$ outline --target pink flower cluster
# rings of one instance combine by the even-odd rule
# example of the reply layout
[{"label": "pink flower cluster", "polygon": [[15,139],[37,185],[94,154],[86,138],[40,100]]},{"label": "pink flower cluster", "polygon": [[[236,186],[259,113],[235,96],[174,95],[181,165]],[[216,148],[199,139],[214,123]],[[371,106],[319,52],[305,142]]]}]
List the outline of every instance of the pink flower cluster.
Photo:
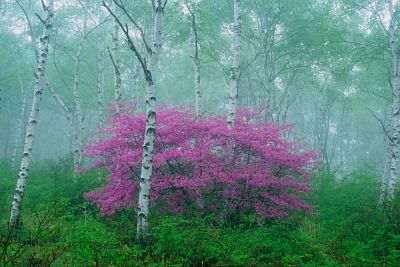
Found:
[{"label": "pink flower cluster", "polygon": [[[311,210],[302,198],[310,189],[309,178],[315,166],[316,152],[303,151],[301,146],[283,139],[282,134],[290,131],[290,127],[262,121],[256,112],[246,111],[239,112],[232,129],[228,129],[225,116],[212,116],[197,119],[193,113],[187,110],[175,108],[157,110],[157,121],[156,142],[153,160],[151,203],[161,211],[187,212],[227,214],[233,212],[237,214],[252,211],[263,217],[286,217],[290,210]],[[124,207],[135,207],[137,201],[143,139],[145,124],[145,114],[124,114],[110,119],[110,126],[100,130],[100,140],[85,147],[85,156],[97,159],[90,169],[106,166],[109,172],[106,185],[97,191],[86,193],[85,197],[94,201],[104,215],[109,215]]]}]

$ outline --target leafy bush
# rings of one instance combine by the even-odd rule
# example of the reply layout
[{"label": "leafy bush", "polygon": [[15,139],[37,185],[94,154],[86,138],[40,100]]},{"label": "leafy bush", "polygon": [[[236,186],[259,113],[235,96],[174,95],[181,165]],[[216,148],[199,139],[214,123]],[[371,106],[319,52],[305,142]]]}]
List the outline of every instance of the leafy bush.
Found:
[{"label": "leafy bush", "polygon": [[179,217],[165,217],[152,229],[151,242],[148,249],[151,253],[152,257],[158,259],[163,259],[182,264],[186,266],[192,265],[201,266],[212,266],[224,260],[224,245],[221,241],[221,237],[220,233],[201,220],[190,220]]},{"label": "leafy bush", "polygon": [[[281,137],[284,132],[289,130],[289,126],[280,126],[260,120],[254,112],[242,112],[236,120],[234,129],[228,129],[224,116],[212,116],[205,119],[196,119],[194,114],[184,109],[158,110],[158,125],[153,164],[152,190],[151,194],[152,202],[159,207],[161,211],[172,211],[189,214],[217,214],[223,218],[233,217],[255,211],[260,217],[286,217],[291,210],[310,210],[309,206],[303,201],[302,196],[310,190],[309,181],[315,158],[315,152],[304,152],[301,146],[288,142]],[[100,208],[103,215],[110,215],[122,207],[136,206],[143,138],[145,127],[145,114],[134,115],[126,114],[111,119],[111,127],[101,129],[102,139],[86,147],[86,156],[98,159],[90,168],[106,166],[110,172],[107,185],[96,192],[87,193],[86,197],[94,201]]]},{"label": "leafy bush", "polygon": [[94,266],[108,266],[114,264],[113,260],[118,258],[120,244],[116,235],[109,231],[105,225],[98,221],[90,217],[78,220],[74,222],[71,222],[69,228],[64,230],[68,230],[62,234],[63,238],[61,243],[69,248],[65,255],[70,265],[75,266],[91,265]]}]

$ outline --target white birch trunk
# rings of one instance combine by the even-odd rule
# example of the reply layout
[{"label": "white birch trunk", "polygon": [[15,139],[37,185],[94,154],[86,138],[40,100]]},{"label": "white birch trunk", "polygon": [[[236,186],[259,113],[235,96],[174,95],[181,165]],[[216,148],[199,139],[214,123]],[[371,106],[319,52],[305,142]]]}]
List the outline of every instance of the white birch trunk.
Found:
[{"label": "white birch trunk", "polygon": [[79,45],[78,50],[75,56],[75,67],[74,82],[72,90],[74,101],[76,114],[77,126],[77,130],[75,131],[75,135],[74,140],[75,138],[76,147],[73,149],[78,151],[78,155],[75,160],[74,165],[74,166],[79,167],[81,166],[81,149],[83,140],[84,126],[83,120],[84,120],[81,107],[81,101],[80,96],[78,91],[79,81],[80,54],[81,54],[82,47],[84,42],[84,39],[82,38]]},{"label": "white birch trunk", "polygon": [[150,201],[151,176],[153,167],[152,162],[156,128],[156,98],[155,75],[155,70],[162,43],[162,35],[164,11],[161,1],[157,1],[154,18],[154,32],[153,43],[151,49],[151,53],[148,60],[149,64],[148,69],[146,72],[146,124],[142,155],[142,163],[140,179],[140,187],[138,204],[137,225],[137,239],[142,239],[147,232],[148,228],[148,221]]},{"label": "white birch trunk", "polygon": [[198,39],[196,24],[196,12],[194,7],[192,11],[191,9],[191,24],[190,47],[190,56],[192,59],[194,71],[194,75],[195,107],[195,112],[197,117],[199,117],[201,113],[201,95],[200,82],[201,84],[200,75],[200,67]]},{"label": "white birch trunk", "polygon": [[233,64],[230,70],[230,80],[229,91],[228,110],[227,123],[228,127],[232,127],[234,124],[234,119],[236,114],[238,93],[240,68],[241,36],[241,25],[240,8],[240,4],[241,6],[240,0],[233,0],[234,8],[234,48],[233,53],[234,55],[233,60]]},{"label": "white birch trunk", "polygon": [[78,155],[75,160],[74,165],[76,168],[74,169],[75,173],[81,165],[82,155],[83,137],[85,129],[84,124],[84,119],[82,110],[81,105],[81,101],[78,89],[79,84],[80,80],[79,73],[80,70],[81,52],[86,39],[87,23],[87,14],[85,13],[83,24],[83,32],[81,33],[81,37],[77,51],[75,55],[74,83],[72,89],[75,107],[77,124],[77,129],[74,134],[74,141],[76,145],[74,149]]},{"label": "white birch trunk", "polygon": [[49,0],[44,9],[46,13],[46,17],[43,23],[44,23],[43,33],[40,39],[39,44],[37,64],[35,78],[34,94],[31,108],[27,126],[23,152],[17,183],[13,197],[9,222],[10,226],[13,227],[19,222],[22,203],[25,191],[26,181],[28,177],[31,160],[31,156],[35,134],[37,123],[38,114],[42,97],[43,85],[46,64],[47,60],[49,40],[53,17],[53,0]]},{"label": "white birch trunk", "polygon": [[[104,97],[104,48],[103,37],[101,33],[102,32],[100,32],[97,37],[97,78],[96,85],[98,101],[98,109],[99,121],[99,125],[102,125],[104,120],[104,109],[103,105]],[[100,24],[102,19],[101,11],[100,10],[100,5],[99,7],[99,20],[98,24]]]},{"label": "white birch trunk", "polygon": [[385,156],[385,163],[382,176],[381,179],[381,189],[380,198],[379,202],[382,203],[386,200],[387,196],[387,189],[388,185],[389,175],[391,164],[391,159],[390,140],[388,140],[386,146],[385,144],[386,149]]},{"label": "white birch trunk", "polygon": [[394,9],[398,6],[393,7],[391,3],[389,3],[390,24],[389,29],[389,41],[392,65],[392,92],[393,98],[392,102],[391,119],[391,136],[389,146],[390,151],[391,155],[390,164],[389,178],[387,183],[387,187],[386,196],[388,200],[394,200],[396,182],[397,182],[399,159],[400,131],[400,80],[398,64],[397,40],[397,36],[396,32],[398,28],[398,24],[397,19],[394,14]]},{"label": "white birch trunk", "polygon": [[104,49],[102,48],[101,41],[101,37],[99,37],[98,40],[98,44],[99,44],[98,48],[97,57],[97,70],[98,72],[96,84],[98,100],[98,107],[99,121],[99,125],[102,125],[104,120],[104,109],[103,105],[104,97]]},{"label": "white birch trunk", "polygon": [[276,114],[277,111],[276,106],[276,93],[275,82],[273,77],[273,73],[269,70],[272,66],[267,66],[266,74],[267,78],[267,102],[266,100],[267,108],[267,113],[266,117],[268,121],[271,121],[276,122],[277,117]]},{"label": "white birch trunk", "polygon": [[200,62],[197,58],[197,60],[194,60],[194,74],[195,92],[195,109],[196,115],[198,118],[201,114],[201,92],[200,85],[201,87],[200,76]]},{"label": "white birch trunk", "polygon": [[[120,114],[121,89],[121,76],[120,72],[119,55],[119,26],[117,22],[115,20],[114,27],[114,31],[112,35],[112,42],[113,44],[112,49],[111,58],[113,62],[114,70],[114,81],[115,109],[116,115],[119,116]],[[116,9],[114,3],[114,13]]]}]

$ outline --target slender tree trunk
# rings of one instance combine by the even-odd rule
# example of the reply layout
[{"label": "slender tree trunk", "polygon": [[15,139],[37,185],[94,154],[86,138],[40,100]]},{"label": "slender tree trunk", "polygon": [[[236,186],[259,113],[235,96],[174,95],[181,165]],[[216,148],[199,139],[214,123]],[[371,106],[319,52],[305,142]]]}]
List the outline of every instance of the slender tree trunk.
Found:
[{"label": "slender tree trunk", "polygon": [[194,70],[195,96],[195,108],[196,116],[199,117],[201,113],[201,92],[200,72],[200,62],[198,58],[193,60]]},{"label": "slender tree trunk", "polygon": [[102,125],[104,120],[104,109],[103,105],[104,97],[104,50],[101,46],[101,37],[98,38],[99,47],[98,45],[97,60],[97,70],[98,72],[96,86],[97,89],[98,103],[99,125]]},{"label": "slender tree trunk", "polygon": [[34,140],[37,123],[37,119],[41,101],[42,98],[43,84],[47,59],[49,39],[50,37],[50,31],[52,26],[53,14],[53,0],[48,0],[47,6],[43,6],[46,13],[46,17],[42,24],[44,24],[43,33],[40,39],[39,46],[39,50],[35,78],[34,94],[27,127],[22,158],[16,188],[13,197],[9,222],[10,226],[14,227],[19,220],[21,212],[22,203],[25,191],[26,181],[27,180],[30,166],[32,149]]},{"label": "slender tree trunk", "polygon": [[156,100],[155,71],[156,65],[162,44],[162,35],[164,11],[161,1],[157,1],[157,5],[155,9],[154,22],[154,39],[148,61],[149,61],[149,67],[146,73],[146,123],[145,134],[142,153],[142,163],[140,179],[140,187],[138,204],[137,225],[137,239],[142,239],[148,230],[148,221],[150,202],[150,198],[151,178],[153,166],[152,162],[156,128]]},{"label": "slender tree trunk", "polygon": [[387,198],[387,191],[388,185],[389,175],[391,164],[391,157],[390,144],[390,140],[387,140],[385,147],[386,147],[385,158],[385,163],[382,176],[381,179],[381,186],[380,201],[378,202],[383,203]]},{"label": "slender tree trunk", "polygon": [[241,25],[240,8],[240,4],[241,6],[240,0],[233,0],[234,8],[234,50],[233,52],[234,56],[233,60],[233,64],[230,70],[230,78],[229,93],[228,108],[228,112],[227,121],[228,127],[232,127],[234,124],[234,119],[236,114],[238,93],[240,68],[241,36]]},{"label": "slender tree trunk", "polygon": [[199,117],[201,113],[201,95],[200,82],[201,84],[200,75],[200,66],[199,51],[198,36],[196,22],[196,9],[194,6],[192,9],[188,6],[187,6],[191,14],[191,26],[190,45],[190,56],[192,59],[194,71],[194,75],[195,107],[195,112],[197,117]]},{"label": "slender tree trunk", "polygon": [[75,166],[75,170],[81,166],[81,149],[83,141],[84,125],[84,120],[81,107],[81,101],[80,96],[78,91],[79,81],[79,76],[80,58],[82,47],[85,39],[82,38],[79,45],[78,50],[75,56],[75,67],[74,84],[72,90],[74,101],[76,114],[77,126],[75,132],[75,138],[74,136],[76,146],[73,150],[78,151],[78,155],[75,159],[74,166]]},{"label": "slender tree trunk", "polygon": [[[100,32],[97,37],[97,78],[96,85],[98,101],[98,109],[99,121],[99,125],[102,125],[104,120],[104,109],[103,105],[104,99],[104,48],[103,37],[101,33],[102,32]],[[101,22],[101,18],[102,18],[100,10],[100,6],[99,9],[99,25]]]},{"label": "slender tree trunk", "polygon": [[[119,116],[120,114],[121,89],[121,76],[120,72],[119,55],[119,26],[117,22],[115,20],[114,27],[114,31],[112,35],[112,42],[113,44],[112,49],[112,53],[110,53],[110,56],[113,63],[114,69],[114,81],[115,109],[116,115]],[[115,4],[114,3],[114,13],[116,9]]]},{"label": "slender tree trunk", "polygon": [[395,192],[395,188],[398,175],[399,156],[400,134],[400,80],[398,64],[398,57],[399,55],[397,51],[397,36],[396,32],[398,28],[398,23],[394,13],[394,9],[397,9],[397,3],[394,8],[390,2],[389,5],[390,22],[389,31],[389,41],[392,65],[392,93],[393,97],[391,111],[391,136],[389,145],[388,149],[390,150],[391,156],[390,161],[390,165],[389,178],[387,184],[387,190],[386,195],[388,200],[394,199]]},{"label": "slender tree trunk", "polygon": [[331,120],[331,109],[332,103],[329,97],[328,71],[325,71],[324,78],[322,101],[323,104],[320,106],[319,110],[316,115],[316,125],[315,123],[316,128],[317,140],[318,146],[322,156],[324,170],[327,174],[331,174],[331,166],[332,160],[329,154],[329,141],[330,137],[329,132],[329,128]]},{"label": "slender tree trunk", "polygon": [[123,4],[114,2],[124,12],[139,31],[141,35],[143,43],[148,53],[147,61],[139,52],[131,38],[128,31],[128,26],[122,24],[115,14],[104,1],[103,5],[114,18],[124,33],[130,49],[141,64],[146,80],[146,122],[142,152],[142,163],[140,176],[137,221],[137,239],[142,240],[145,236],[148,230],[148,222],[150,203],[151,178],[153,166],[152,162],[153,158],[153,153],[155,141],[156,125],[156,94],[155,73],[157,61],[161,50],[162,42],[162,32],[163,26],[164,10],[167,0],[158,0],[152,1],[154,12],[154,27],[153,38],[151,48],[147,43],[142,29],[128,13]]},{"label": "slender tree trunk", "polygon": [[72,89],[75,107],[77,124],[77,128],[78,128],[75,132],[74,142],[76,145],[74,150],[79,152],[73,154],[78,154],[74,160],[75,172],[81,166],[82,154],[83,138],[85,129],[84,124],[84,118],[81,106],[81,101],[78,89],[80,78],[79,76],[80,72],[81,52],[84,45],[86,39],[87,25],[87,15],[85,11],[85,13],[83,24],[83,30],[76,54],[75,55],[74,83]]},{"label": "slender tree trunk", "polygon": [[[271,71],[267,70],[267,90],[266,95],[267,93],[267,99],[266,103],[267,105],[267,120],[270,121],[276,122],[277,121],[277,117],[276,112],[277,114],[276,101],[276,93],[275,80]],[[269,66],[265,67],[269,69]]]}]

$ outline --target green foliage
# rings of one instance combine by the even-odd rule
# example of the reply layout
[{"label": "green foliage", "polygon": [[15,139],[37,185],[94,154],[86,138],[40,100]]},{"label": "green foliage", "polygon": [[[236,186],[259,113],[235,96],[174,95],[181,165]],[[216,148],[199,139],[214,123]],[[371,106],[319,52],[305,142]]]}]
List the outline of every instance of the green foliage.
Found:
[{"label": "green foliage", "polygon": [[379,205],[380,184],[377,177],[370,168],[365,168],[352,173],[336,182],[334,176],[321,175],[317,178],[319,190],[318,206],[317,210],[319,214],[321,231],[319,235],[320,241],[326,244],[331,252],[333,257],[337,258],[349,265],[358,266],[380,266],[383,264],[390,266],[395,266],[398,261],[398,240],[399,228],[396,229],[394,222],[399,219],[396,213],[386,211],[383,205]]},{"label": "green foliage", "polygon": [[[50,162],[34,168],[30,177],[23,214],[23,229],[15,235],[11,235],[3,222],[0,232],[0,243],[7,256],[0,252],[2,263],[7,266],[104,266],[397,266],[400,259],[399,199],[384,205],[379,204],[380,183],[373,171],[367,168],[361,169],[339,179],[331,175],[317,174],[314,180],[315,191],[309,198],[314,202],[315,210],[313,214],[297,214],[285,220],[272,220],[261,226],[255,214],[250,214],[241,220],[216,224],[212,213],[204,218],[194,218],[172,215],[159,215],[154,211],[148,240],[146,244],[137,244],[135,240],[136,222],[136,212],[132,209],[125,210],[105,218],[99,218],[95,207],[83,199],[82,193],[100,185],[98,177],[103,175],[96,172],[73,177],[68,161]],[[8,203],[14,186],[15,169],[6,164],[1,164],[1,203]],[[8,217],[8,206],[1,207],[1,219],[4,223]]]},{"label": "green foliage", "polygon": [[220,264],[224,261],[226,250],[221,238],[221,234],[218,230],[211,227],[202,220],[191,220],[178,217],[166,217],[159,221],[157,226],[152,229],[151,238],[151,244],[149,250],[155,259],[164,259],[168,261],[186,266],[193,265],[200,266],[204,265],[209,266],[214,266]]},{"label": "green foliage", "polygon": [[59,261],[66,262],[72,266],[81,266],[85,265],[92,266],[110,266],[116,264],[120,258],[120,244],[117,237],[114,233],[110,232],[104,224],[90,217],[83,219],[75,220],[68,223],[68,228],[65,229],[61,236],[63,237],[61,243],[69,248],[65,255]]}]

